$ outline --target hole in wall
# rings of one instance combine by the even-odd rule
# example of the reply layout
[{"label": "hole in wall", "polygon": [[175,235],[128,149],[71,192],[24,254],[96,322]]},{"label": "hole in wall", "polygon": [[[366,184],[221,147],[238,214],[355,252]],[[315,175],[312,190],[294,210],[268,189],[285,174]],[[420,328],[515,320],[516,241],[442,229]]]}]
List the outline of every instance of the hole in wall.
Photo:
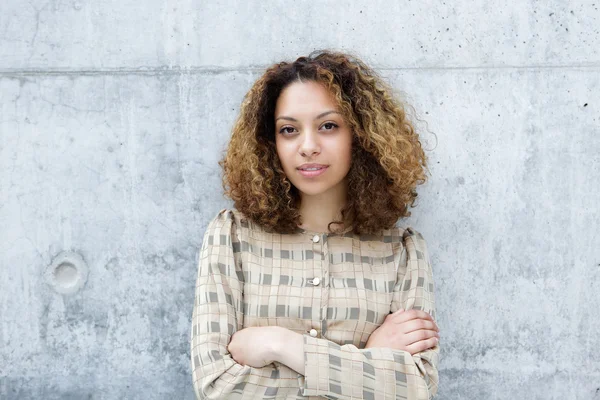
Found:
[{"label": "hole in wall", "polygon": [[68,262],[63,262],[56,267],[54,271],[54,277],[57,283],[61,285],[66,287],[70,287],[76,285],[78,278],[78,272],[76,267],[72,263]]},{"label": "hole in wall", "polygon": [[46,278],[47,282],[57,293],[66,294],[72,294],[77,292],[84,287],[88,277],[88,268],[86,263],[82,256],[78,253],[73,251],[63,251],[56,256],[46,270]]}]

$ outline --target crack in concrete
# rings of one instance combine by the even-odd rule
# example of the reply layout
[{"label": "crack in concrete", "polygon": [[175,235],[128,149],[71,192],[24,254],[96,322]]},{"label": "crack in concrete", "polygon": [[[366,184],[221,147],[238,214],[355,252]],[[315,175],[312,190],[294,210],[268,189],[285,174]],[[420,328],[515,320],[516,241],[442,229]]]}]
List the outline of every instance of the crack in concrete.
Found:
[{"label": "crack in concrete", "polygon": [[[72,75],[85,76],[89,75],[93,76],[104,75],[166,75],[197,74],[220,74],[234,72],[247,73],[252,72],[262,73],[269,65],[262,66],[232,67],[216,67],[212,66],[202,67],[156,67],[122,68],[84,69],[66,69],[61,68],[39,69],[0,69],[0,76],[25,76],[48,75],[68,76]],[[453,66],[398,67],[373,67],[378,71],[432,71],[455,70],[523,70],[568,69],[584,69],[595,70],[600,69],[600,63],[595,63],[566,64],[510,65]]]}]

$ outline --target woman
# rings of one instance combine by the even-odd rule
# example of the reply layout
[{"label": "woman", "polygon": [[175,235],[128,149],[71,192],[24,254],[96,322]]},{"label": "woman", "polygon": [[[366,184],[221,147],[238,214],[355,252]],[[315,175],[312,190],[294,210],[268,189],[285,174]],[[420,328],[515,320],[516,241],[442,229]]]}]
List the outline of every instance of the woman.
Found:
[{"label": "woman", "polygon": [[234,209],[223,209],[207,226],[201,250],[192,322],[191,357],[195,393],[198,398],[219,399],[304,399],[309,398],[360,399],[429,399],[437,393],[438,377],[439,330],[435,322],[434,292],[431,268],[425,240],[415,229],[394,227],[399,218],[409,216],[408,206],[414,206],[417,185],[425,181],[426,158],[417,135],[400,102],[392,97],[390,89],[368,66],[355,57],[337,52],[317,51],[292,63],[282,62],[267,69],[245,97],[222,165],[224,190],[234,200]]}]

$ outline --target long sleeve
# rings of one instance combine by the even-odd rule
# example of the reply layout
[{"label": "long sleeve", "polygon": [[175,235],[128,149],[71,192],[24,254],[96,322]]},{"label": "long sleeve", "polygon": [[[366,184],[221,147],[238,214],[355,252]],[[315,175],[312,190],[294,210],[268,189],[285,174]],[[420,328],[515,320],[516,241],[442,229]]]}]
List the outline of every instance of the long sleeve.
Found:
[{"label": "long sleeve", "polygon": [[[388,348],[378,348],[360,349],[350,344],[340,345],[325,339],[304,335],[305,377],[297,377],[304,396],[326,396],[333,399],[430,399],[437,393],[438,383],[438,373],[437,369],[439,346],[413,355],[407,352]],[[393,312],[400,308],[409,309],[418,309],[428,312],[435,318],[434,289],[431,266],[426,244],[421,234],[408,227],[403,234],[404,247],[398,268],[398,277],[394,288],[393,299],[390,311]]]},{"label": "long sleeve", "polygon": [[234,361],[227,349],[232,334],[243,328],[243,286],[244,278],[241,266],[240,247],[241,242],[238,236],[236,223],[233,213],[229,210],[223,210],[210,222],[206,230],[200,252],[192,320],[191,339],[191,362],[194,391],[198,399],[246,399],[271,398],[298,394],[297,374],[286,366],[276,363],[260,368],[240,365]]}]

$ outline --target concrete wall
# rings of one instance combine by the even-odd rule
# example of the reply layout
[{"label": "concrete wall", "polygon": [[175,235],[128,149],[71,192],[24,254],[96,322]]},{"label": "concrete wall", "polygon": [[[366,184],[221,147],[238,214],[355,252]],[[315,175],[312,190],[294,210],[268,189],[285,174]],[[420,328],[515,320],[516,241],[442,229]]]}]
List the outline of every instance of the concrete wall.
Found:
[{"label": "concrete wall", "polygon": [[189,357],[189,336],[197,253],[207,221],[230,203],[221,196],[218,162],[244,93],[267,65],[326,47],[354,50],[406,95],[426,124],[422,138],[430,150],[431,179],[420,191],[419,205],[402,225],[414,225],[428,240],[434,267],[442,341],[439,399],[600,399],[600,212],[600,4],[597,0],[567,1],[307,1],[259,1],[2,0],[0,12],[0,399],[193,399]]}]

